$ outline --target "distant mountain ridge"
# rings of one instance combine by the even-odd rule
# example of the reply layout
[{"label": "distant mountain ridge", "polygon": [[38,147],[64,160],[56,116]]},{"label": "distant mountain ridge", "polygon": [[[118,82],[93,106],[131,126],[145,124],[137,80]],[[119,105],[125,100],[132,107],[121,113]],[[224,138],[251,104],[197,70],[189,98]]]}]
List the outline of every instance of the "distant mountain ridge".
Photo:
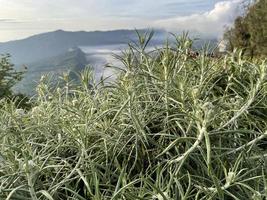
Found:
[{"label": "distant mountain ridge", "polygon": [[[90,32],[82,31],[74,32],[59,30],[36,35],[23,39],[0,43],[0,54],[5,54],[7,53],[11,55],[11,62],[14,63],[16,67],[19,71],[24,64],[28,68],[22,81],[17,84],[13,89],[17,92],[32,95],[34,94],[35,87],[41,76],[48,73],[59,74],[67,71],[80,72],[88,64],[93,61],[88,61],[86,54],[79,49],[79,46],[87,46],[96,47],[121,44],[126,44],[131,41],[137,39],[137,35],[135,30],[125,30],[103,31],[96,31]],[[157,30],[154,35],[159,35],[163,33],[163,31]],[[140,32],[144,32],[148,30],[137,30]],[[157,43],[156,38],[153,42]]]},{"label": "distant mountain ridge", "polygon": [[[0,54],[4,54],[9,53],[11,56],[11,62],[14,63],[16,68],[19,69],[23,65],[27,66],[28,70],[25,74],[25,78],[14,87],[15,91],[31,95],[34,94],[34,87],[42,75],[52,72],[57,74],[71,70],[71,71],[78,72],[84,68],[88,64],[95,64],[98,68],[97,62],[104,64],[106,60],[103,63],[103,57],[97,49],[108,48],[108,52],[112,46],[128,46],[124,44],[134,41],[137,41],[138,37],[136,30],[124,30],[102,31],[96,31],[90,32],[82,31],[74,32],[59,30],[36,35],[23,39],[0,43]],[[148,47],[160,46],[166,41],[167,37],[171,43],[175,40],[165,30],[154,30],[154,35]],[[203,39],[195,42],[194,46],[197,50],[205,43],[209,41],[216,45],[216,41],[211,39]],[[78,47],[88,47],[94,49],[93,56],[90,57],[88,52],[84,52]],[[138,30],[139,33],[143,33],[148,31],[147,29]],[[104,69],[100,67],[102,69],[94,69],[100,74],[100,70]]]},{"label": "distant mountain ridge", "polygon": [[[72,47],[83,46],[88,46],[107,45],[112,44],[127,43],[136,37],[136,30],[125,30],[103,31],[98,31],[88,32],[84,31],[72,32],[68,31],[58,30],[52,32],[44,33],[36,35],[20,40],[16,40],[4,43],[0,43],[0,54],[10,53],[12,57],[12,62],[16,64],[24,64],[36,61],[58,55],[64,52],[68,49]],[[164,31],[155,31],[159,34]],[[145,30],[139,30],[142,32]]]}]

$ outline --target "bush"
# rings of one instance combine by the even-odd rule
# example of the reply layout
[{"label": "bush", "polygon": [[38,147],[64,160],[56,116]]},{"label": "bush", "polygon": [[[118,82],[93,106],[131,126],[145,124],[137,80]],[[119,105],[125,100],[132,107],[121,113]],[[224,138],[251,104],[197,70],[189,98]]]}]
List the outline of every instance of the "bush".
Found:
[{"label": "bush", "polygon": [[12,90],[12,87],[20,81],[22,80],[24,72],[22,71],[17,71],[14,69],[14,65],[11,63],[10,59],[10,55],[3,55],[0,59],[0,99],[5,98],[15,103],[15,105],[19,108],[30,109],[31,105],[31,103],[29,103],[29,98],[26,96],[22,94],[14,94]]},{"label": "bush", "polygon": [[226,31],[224,35],[224,39],[228,42],[228,50],[232,50],[235,48],[242,48],[244,54],[252,57],[267,56],[267,45],[266,47],[267,41],[267,1],[265,0],[253,0],[251,5],[249,5],[245,12],[244,16],[238,17],[235,21],[234,27],[233,27]]},{"label": "bush", "polygon": [[10,199],[128,199],[175,199],[265,199],[267,194],[266,189],[266,160],[267,114],[266,62],[260,61],[250,62],[243,60],[238,51],[221,58],[211,58],[205,49],[196,57],[190,56],[191,42],[187,37],[178,38],[175,46],[166,45],[159,49],[149,52],[145,50],[151,35],[140,36],[140,45],[131,45],[120,58],[124,66],[117,80],[113,83],[88,86],[93,82],[89,71],[85,70],[81,75],[81,85],[74,85],[68,82],[65,87],[50,89],[45,76],[37,89],[39,95],[35,107],[28,111],[18,111],[15,104],[4,102],[0,112],[1,131],[0,140],[1,153],[0,158],[0,197]]},{"label": "bush", "polygon": [[10,61],[10,57],[9,55],[5,55],[5,56],[0,57],[0,98],[6,97],[11,95],[12,93],[11,89],[16,83],[22,79],[23,72],[18,72],[14,70],[14,66]]}]

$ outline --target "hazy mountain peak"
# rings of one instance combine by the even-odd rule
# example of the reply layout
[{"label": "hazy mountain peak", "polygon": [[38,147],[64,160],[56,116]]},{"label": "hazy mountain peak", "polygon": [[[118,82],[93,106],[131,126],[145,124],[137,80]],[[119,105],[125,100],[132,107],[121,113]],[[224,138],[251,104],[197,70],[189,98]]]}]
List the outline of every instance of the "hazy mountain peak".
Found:
[{"label": "hazy mountain peak", "polygon": [[[13,41],[8,42],[0,44],[0,54],[6,53],[10,53],[12,56],[12,61],[16,64],[23,64],[36,61],[45,58],[58,55],[66,51],[70,48],[78,46],[91,46],[106,45],[127,43],[135,38],[136,38],[136,30],[124,30],[102,31],[96,31],[90,32],[82,31],[72,32],[59,29],[55,31],[34,35],[30,37],[24,39]],[[158,31],[157,33],[158,35],[162,32]],[[139,31],[145,31],[144,29]]]}]

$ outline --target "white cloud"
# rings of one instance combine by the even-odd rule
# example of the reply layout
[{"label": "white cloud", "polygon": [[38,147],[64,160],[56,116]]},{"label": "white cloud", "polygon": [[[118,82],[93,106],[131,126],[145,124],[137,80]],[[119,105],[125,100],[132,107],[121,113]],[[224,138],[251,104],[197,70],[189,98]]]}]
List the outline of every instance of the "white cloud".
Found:
[{"label": "white cloud", "polygon": [[[184,30],[196,31],[209,36],[216,36],[222,33],[224,25],[229,25],[237,15],[238,5],[242,0],[160,0],[162,1],[149,0],[58,0],[0,0],[0,42],[3,41],[21,38],[34,34],[60,29],[71,30],[105,30],[127,28],[127,29],[151,27],[159,28],[165,28],[169,31]],[[215,7],[211,10],[200,14],[196,14],[211,8],[215,3]],[[176,17],[177,12],[180,16]],[[196,13],[191,15],[187,13]]]},{"label": "white cloud", "polygon": [[221,37],[226,27],[231,25],[236,17],[241,14],[241,5],[244,0],[229,0],[227,1],[222,1],[215,4],[214,8],[210,11],[199,14],[193,14],[189,16],[179,16],[172,18],[161,20],[156,21],[154,24],[155,27],[159,27],[167,29],[169,31],[181,31],[183,30],[191,32],[196,32],[202,35],[207,36],[217,37]]}]

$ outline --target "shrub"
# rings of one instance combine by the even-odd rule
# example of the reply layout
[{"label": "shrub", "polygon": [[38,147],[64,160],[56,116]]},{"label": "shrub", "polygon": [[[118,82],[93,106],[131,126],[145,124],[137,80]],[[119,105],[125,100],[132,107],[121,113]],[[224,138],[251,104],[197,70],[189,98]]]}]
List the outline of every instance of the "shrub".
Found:
[{"label": "shrub", "polygon": [[5,56],[0,57],[0,98],[7,97],[5,96],[10,96],[12,93],[11,89],[16,83],[22,79],[22,76],[23,72],[18,72],[14,70],[14,66],[10,61],[10,57],[9,55],[5,55]]},{"label": "shrub", "polygon": [[236,19],[233,27],[226,31],[224,35],[224,39],[228,42],[228,50],[232,50],[235,48],[242,48],[244,54],[253,57],[257,57],[261,56],[263,57],[267,55],[267,45],[266,47],[267,41],[267,1],[265,0],[253,0],[251,4],[246,8],[244,16],[240,16]]},{"label": "shrub", "polygon": [[121,71],[116,81],[108,84],[88,84],[93,83],[90,71],[86,70],[81,74],[81,85],[74,85],[69,83],[64,87],[51,89],[45,76],[38,87],[37,106],[28,111],[18,113],[15,104],[4,102],[0,112],[0,150],[0,197],[10,199],[128,199],[175,199],[266,199],[266,163],[267,111],[266,62],[260,60],[252,62],[243,59],[240,53],[236,52],[221,58],[210,58],[204,48],[198,57],[190,57],[191,41],[185,37],[177,38],[177,43],[171,46],[167,44],[162,48],[152,51],[145,51],[151,35],[140,36],[140,45],[131,44],[120,58],[124,67],[117,69]]}]

